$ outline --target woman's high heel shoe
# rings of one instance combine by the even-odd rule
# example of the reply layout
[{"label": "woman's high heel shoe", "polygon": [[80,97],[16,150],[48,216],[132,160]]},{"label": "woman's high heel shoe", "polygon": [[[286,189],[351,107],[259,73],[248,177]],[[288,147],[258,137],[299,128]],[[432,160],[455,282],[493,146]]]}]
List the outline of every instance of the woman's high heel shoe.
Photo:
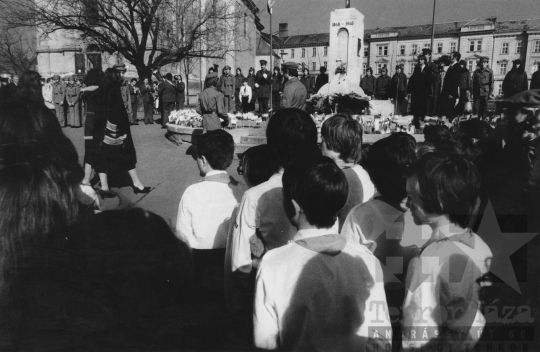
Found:
[{"label": "woman's high heel shoe", "polygon": [[134,186],[131,186],[135,194],[145,194],[149,193],[152,189],[151,187],[145,187],[142,189],[140,189]]}]

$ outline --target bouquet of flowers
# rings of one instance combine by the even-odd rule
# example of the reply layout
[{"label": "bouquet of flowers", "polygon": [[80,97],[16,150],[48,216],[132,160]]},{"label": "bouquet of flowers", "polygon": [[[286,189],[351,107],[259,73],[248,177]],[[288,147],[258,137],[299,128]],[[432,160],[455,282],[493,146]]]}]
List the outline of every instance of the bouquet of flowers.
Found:
[{"label": "bouquet of flowers", "polygon": [[178,125],[182,125],[187,127],[198,128],[202,127],[202,118],[195,110],[191,109],[187,109],[185,110],[174,110],[170,112],[169,119],[170,123]]}]

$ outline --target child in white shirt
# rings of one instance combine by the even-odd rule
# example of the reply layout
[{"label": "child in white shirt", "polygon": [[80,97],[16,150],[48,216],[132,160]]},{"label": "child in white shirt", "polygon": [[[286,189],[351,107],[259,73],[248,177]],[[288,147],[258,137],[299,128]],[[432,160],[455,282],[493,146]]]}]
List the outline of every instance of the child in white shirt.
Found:
[{"label": "child in white shirt", "polygon": [[250,111],[250,106],[252,98],[252,90],[248,83],[247,79],[245,79],[244,78],[242,87],[240,89],[239,95],[241,99],[243,113],[246,113]]}]

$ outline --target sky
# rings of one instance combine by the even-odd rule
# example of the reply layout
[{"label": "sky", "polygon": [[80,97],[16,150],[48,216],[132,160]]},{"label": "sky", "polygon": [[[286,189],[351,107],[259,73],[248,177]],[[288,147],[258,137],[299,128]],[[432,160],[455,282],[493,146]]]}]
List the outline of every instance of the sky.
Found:
[{"label": "sky", "polygon": [[[497,17],[498,20],[511,20],[540,18],[540,0],[436,0],[436,22],[447,22],[471,20],[478,18]],[[274,33],[278,31],[278,23],[288,23],[289,35],[320,33],[329,32],[330,12],[337,8],[345,8],[345,0],[275,0],[272,23]],[[354,7],[365,15],[365,29],[371,29],[378,27],[432,23],[433,0],[351,0],[351,7]],[[267,0],[254,0],[261,11],[260,16],[265,32],[269,32],[269,18],[266,8]]]}]

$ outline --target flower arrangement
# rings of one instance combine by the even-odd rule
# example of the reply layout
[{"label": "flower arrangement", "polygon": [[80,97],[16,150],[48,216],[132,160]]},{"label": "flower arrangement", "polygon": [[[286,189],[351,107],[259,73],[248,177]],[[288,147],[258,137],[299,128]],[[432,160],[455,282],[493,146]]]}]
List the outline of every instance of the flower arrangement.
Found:
[{"label": "flower arrangement", "polygon": [[185,110],[174,110],[170,112],[169,119],[170,123],[178,125],[182,125],[187,127],[198,128],[202,127],[202,118],[195,110],[191,109],[187,109]]}]

